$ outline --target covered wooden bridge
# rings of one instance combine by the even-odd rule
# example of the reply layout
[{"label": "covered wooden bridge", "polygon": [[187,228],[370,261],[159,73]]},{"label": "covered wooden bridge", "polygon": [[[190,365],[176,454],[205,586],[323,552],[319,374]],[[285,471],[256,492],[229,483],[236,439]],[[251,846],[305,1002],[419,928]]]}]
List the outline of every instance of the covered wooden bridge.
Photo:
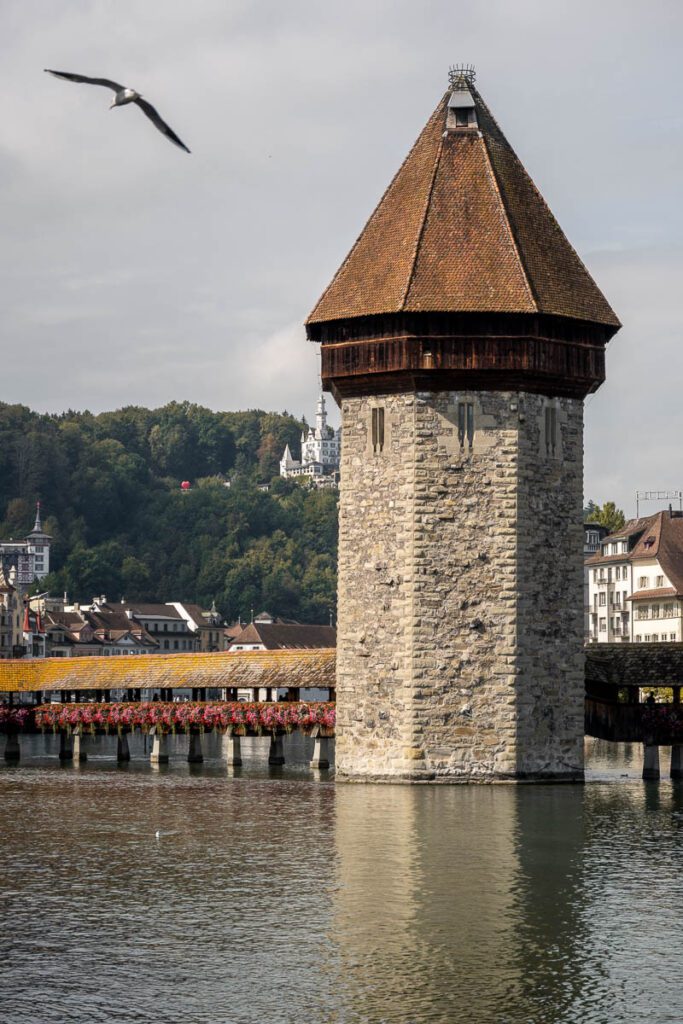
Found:
[{"label": "covered wooden bridge", "polygon": [[[19,735],[22,731],[49,730],[60,734],[60,760],[85,759],[93,735],[116,735],[118,761],[129,761],[128,734],[137,729],[152,735],[151,762],[157,765],[168,761],[168,735],[173,732],[185,732],[189,738],[188,762],[202,762],[201,737],[205,731],[217,731],[223,736],[223,759],[235,767],[241,764],[240,737],[266,735],[270,737],[269,764],[284,764],[283,736],[294,729],[315,737],[311,767],[323,769],[330,765],[329,740],[334,733],[335,709],[335,649],[284,650],[268,651],[105,657],[87,657],[0,661],[0,693],[5,698],[0,711],[0,725],[7,734],[5,760],[16,760],[20,757]],[[315,700],[300,699],[314,694]]]},{"label": "covered wooden bridge", "polygon": [[683,643],[635,644],[594,644],[586,648],[585,678],[586,684],[585,711],[585,734],[613,742],[641,742],[644,747],[643,778],[659,779],[659,746],[671,746],[671,778],[683,779],[683,707],[681,703],[681,687],[683,683]]}]

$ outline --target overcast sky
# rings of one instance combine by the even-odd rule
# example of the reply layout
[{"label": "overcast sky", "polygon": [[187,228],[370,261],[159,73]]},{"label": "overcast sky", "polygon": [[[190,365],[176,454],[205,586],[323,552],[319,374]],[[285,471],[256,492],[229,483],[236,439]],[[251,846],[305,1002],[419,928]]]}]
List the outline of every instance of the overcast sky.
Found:
[{"label": "overcast sky", "polygon": [[[319,359],[301,326],[445,89],[449,63],[474,62],[478,85],[518,154],[625,326],[609,346],[607,383],[586,404],[586,495],[600,502],[612,498],[633,514],[635,489],[683,488],[680,351],[683,298],[683,205],[680,198],[683,157],[683,5],[677,0],[481,0],[476,4],[445,0],[344,0],[49,0],[0,0],[0,87],[4,105],[0,147],[2,372],[0,399],[51,411],[73,408],[98,411],[133,403],[154,406],[184,398],[217,409],[263,408],[313,414]],[[42,73],[44,67],[115,78],[143,92],[192,150],[191,157],[169,144],[134,106],[109,111],[110,91],[63,82]]]}]

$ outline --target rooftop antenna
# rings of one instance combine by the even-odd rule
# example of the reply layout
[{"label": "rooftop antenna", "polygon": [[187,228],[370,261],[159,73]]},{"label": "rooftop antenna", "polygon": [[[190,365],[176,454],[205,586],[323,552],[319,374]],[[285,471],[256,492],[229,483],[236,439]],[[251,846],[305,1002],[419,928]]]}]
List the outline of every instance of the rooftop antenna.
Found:
[{"label": "rooftop antenna", "polygon": [[637,489],[636,494],[637,514],[636,518],[640,518],[639,511],[640,501],[654,501],[677,500],[679,504],[679,510],[683,512],[683,490],[638,491]]}]

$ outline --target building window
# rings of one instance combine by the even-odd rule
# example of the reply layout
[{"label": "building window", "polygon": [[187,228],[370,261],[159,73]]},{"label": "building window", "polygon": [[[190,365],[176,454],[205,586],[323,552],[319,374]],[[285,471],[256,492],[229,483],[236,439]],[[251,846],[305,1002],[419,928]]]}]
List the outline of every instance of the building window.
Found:
[{"label": "building window", "polygon": [[614,594],[614,603],[618,609],[621,607],[621,594],[622,593],[618,592]]},{"label": "building window", "polygon": [[473,444],[474,430],[474,414],[473,403],[465,402],[458,403],[458,437],[461,448],[463,449],[466,438],[470,450]]},{"label": "building window", "polygon": [[649,577],[645,576],[641,576],[638,581],[638,585],[639,589],[647,589],[649,582]]},{"label": "building window", "polygon": [[644,641],[646,642],[650,642],[651,640],[651,635],[649,634],[645,634],[644,637]]},{"label": "building window", "polygon": [[469,112],[467,108],[455,108],[455,121],[456,127],[467,127],[469,123]]},{"label": "building window", "polygon": [[606,619],[604,618],[600,618],[599,623],[599,631],[601,632],[606,631]]},{"label": "building window", "polygon": [[649,619],[649,607],[645,605],[646,606],[637,606],[636,608],[635,615],[636,619],[640,620]]},{"label": "building window", "polygon": [[651,607],[651,618],[656,619],[660,617],[660,604],[653,604]]},{"label": "building window", "polygon": [[640,634],[636,634],[635,637],[635,641],[638,642],[642,642],[642,635]]},{"label": "building window", "polygon": [[546,455],[555,457],[557,446],[557,408],[553,405],[548,405],[545,409],[545,435]]},{"label": "building window", "polygon": [[675,633],[671,633],[670,636],[670,641],[675,642],[676,640],[676,635]]},{"label": "building window", "polygon": [[620,580],[621,576],[620,574],[621,572],[619,565],[615,569],[615,580]]},{"label": "building window", "polygon": [[372,409],[372,439],[373,453],[376,454],[383,452],[385,437],[385,411],[383,407],[377,407]]},{"label": "building window", "polygon": [[665,586],[664,585],[664,575],[660,575],[656,577],[656,581],[655,585],[657,588]]},{"label": "building window", "polygon": [[603,591],[599,595],[599,605],[602,607],[606,605],[606,595]]}]

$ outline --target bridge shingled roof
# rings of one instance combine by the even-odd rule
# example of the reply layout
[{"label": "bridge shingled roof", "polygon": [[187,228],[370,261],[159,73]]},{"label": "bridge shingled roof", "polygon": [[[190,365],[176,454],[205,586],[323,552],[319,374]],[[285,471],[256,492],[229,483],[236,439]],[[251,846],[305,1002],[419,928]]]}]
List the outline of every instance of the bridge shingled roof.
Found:
[{"label": "bridge shingled roof", "polygon": [[683,685],[683,643],[668,642],[666,643],[592,644],[586,648],[585,675],[587,686],[592,682],[606,684],[617,687],[636,686],[644,688],[678,686]]},{"label": "bridge shingled roof", "polygon": [[33,692],[45,690],[154,689],[253,687],[274,687],[326,688],[335,686],[336,650],[332,649],[317,649],[148,655],[107,657],[102,656],[61,658],[0,660],[0,692]]}]

